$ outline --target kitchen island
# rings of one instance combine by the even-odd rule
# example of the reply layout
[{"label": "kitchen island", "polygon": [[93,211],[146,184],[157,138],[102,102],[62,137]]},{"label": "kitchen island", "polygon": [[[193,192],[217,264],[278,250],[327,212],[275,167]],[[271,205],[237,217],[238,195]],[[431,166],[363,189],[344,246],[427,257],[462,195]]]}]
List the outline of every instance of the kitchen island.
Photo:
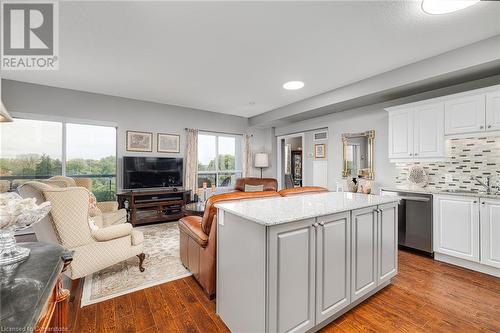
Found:
[{"label": "kitchen island", "polygon": [[316,331],[389,284],[397,272],[397,198],[359,194],[330,192],[326,193],[224,202],[218,203],[217,248],[217,313],[233,332],[297,332]]}]

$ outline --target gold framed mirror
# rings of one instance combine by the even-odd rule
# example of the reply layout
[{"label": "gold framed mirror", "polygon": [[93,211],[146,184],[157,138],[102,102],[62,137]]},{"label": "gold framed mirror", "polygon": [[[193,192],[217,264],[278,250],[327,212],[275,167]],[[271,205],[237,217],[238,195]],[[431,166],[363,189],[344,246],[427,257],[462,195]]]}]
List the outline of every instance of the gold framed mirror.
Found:
[{"label": "gold framed mirror", "polygon": [[370,130],[360,133],[348,133],[342,134],[343,152],[343,169],[342,176],[345,178],[352,178],[357,177],[370,180],[374,180],[374,148],[375,130]]}]

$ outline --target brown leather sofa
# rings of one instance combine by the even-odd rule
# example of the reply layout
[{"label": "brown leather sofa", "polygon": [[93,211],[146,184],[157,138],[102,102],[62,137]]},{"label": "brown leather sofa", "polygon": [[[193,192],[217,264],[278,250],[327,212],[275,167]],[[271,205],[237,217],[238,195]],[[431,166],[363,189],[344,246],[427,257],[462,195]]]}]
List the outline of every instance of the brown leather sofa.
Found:
[{"label": "brown leather sofa", "polygon": [[[181,218],[179,222],[180,238],[180,254],[183,265],[192,272],[195,278],[209,297],[215,296],[216,244],[216,222],[214,222],[216,212],[215,203],[223,201],[237,200],[264,197],[275,197],[280,196],[277,190],[277,183],[276,179],[270,178],[239,178],[236,183],[234,192],[220,194],[212,196],[207,200],[203,217],[195,216],[188,216]],[[244,192],[245,184],[252,185],[264,185],[263,191],[255,192]]]},{"label": "brown leather sofa", "polygon": [[[267,197],[276,197],[310,193],[326,192],[329,190],[319,187],[308,187],[289,189],[277,192],[277,183],[276,179],[270,178],[242,178],[237,180],[234,192],[215,195],[211,197],[207,200],[203,217],[195,216],[188,216],[181,218],[179,222],[180,238],[180,255],[183,265],[192,272],[195,278],[208,296],[211,298],[215,296],[216,280],[216,214],[217,210],[215,206],[216,202]],[[255,192],[244,192],[245,184],[252,185],[264,185],[263,191]]]}]

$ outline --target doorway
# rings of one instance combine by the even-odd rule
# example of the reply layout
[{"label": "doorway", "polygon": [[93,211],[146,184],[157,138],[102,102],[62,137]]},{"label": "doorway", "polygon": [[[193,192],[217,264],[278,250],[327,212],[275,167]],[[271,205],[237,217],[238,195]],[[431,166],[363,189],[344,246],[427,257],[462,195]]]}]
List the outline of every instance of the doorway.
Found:
[{"label": "doorway", "polygon": [[277,137],[277,155],[278,169],[277,167],[278,184],[280,189],[286,188],[303,187],[304,177],[304,133],[295,134]]}]

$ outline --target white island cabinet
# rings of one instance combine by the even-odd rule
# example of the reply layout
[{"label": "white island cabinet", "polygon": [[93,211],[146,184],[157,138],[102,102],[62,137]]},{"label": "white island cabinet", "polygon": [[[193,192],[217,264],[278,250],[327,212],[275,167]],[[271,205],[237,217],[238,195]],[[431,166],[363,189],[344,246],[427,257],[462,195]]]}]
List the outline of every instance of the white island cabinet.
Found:
[{"label": "white island cabinet", "polygon": [[305,332],[319,329],[389,284],[391,278],[397,274],[397,198],[347,193],[322,193],[316,194],[237,201],[217,204],[218,211],[217,256],[217,312],[232,332]]}]

